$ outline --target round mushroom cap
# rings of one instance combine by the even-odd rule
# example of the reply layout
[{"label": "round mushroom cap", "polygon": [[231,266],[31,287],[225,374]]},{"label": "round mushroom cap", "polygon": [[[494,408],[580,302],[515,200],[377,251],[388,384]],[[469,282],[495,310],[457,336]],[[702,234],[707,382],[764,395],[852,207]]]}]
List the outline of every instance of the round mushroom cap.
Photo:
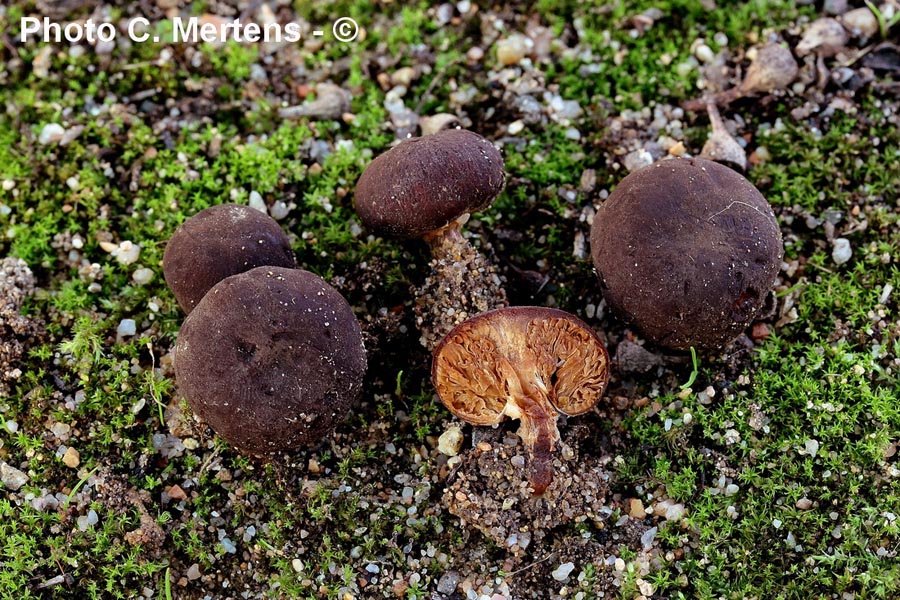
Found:
[{"label": "round mushroom cap", "polygon": [[592,256],[605,300],[622,318],[636,326],[651,341],[671,349],[717,349],[729,343],[747,327],[762,306],[779,270],[783,254],[782,236],[771,206],[754,186],[742,176],[728,167],[701,158],[663,160],[630,174],[622,180],[596,214],[591,231]]},{"label": "round mushroom cap", "polygon": [[474,132],[458,129],[448,129],[423,137],[406,140],[375,158],[358,179],[355,194],[355,209],[365,227],[378,235],[401,238],[417,238],[446,226],[462,216],[488,207],[501,191],[505,180],[504,166],[500,152],[487,140]]},{"label": "round mushroom cap", "polygon": [[277,222],[258,210],[245,205],[225,204],[207,208],[187,219],[175,232],[166,247],[163,259],[164,278],[183,311],[188,315],[212,287],[225,278],[260,266],[295,267],[296,262],[289,240]]},{"label": "round mushroom cap", "polygon": [[262,455],[312,445],[330,432],[345,417],[360,393],[367,362],[360,327],[348,303],[338,292],[319,277],[307,271],[266,266],[226,278],[213,287],[186,318],[179,333],[175,349],[175,369],[178,385],[193,411],[229,443],[248,453]]}]

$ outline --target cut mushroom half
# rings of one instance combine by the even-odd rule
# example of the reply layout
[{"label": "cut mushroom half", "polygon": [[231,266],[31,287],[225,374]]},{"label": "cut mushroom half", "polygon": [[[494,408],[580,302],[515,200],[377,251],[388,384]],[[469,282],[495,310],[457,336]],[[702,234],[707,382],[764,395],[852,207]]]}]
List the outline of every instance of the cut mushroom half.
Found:
[{"label": "cut mushroom half", "polygon": [[507,417],[522,421],[518,432],[529,455],[528,478],[535,495],[542,495],[553,480],[552,455],[560,440],[557,424],[559,413],[574,417],[585,413],[595,406],[603,395],[609,379],[609,356],[601,340],[589,326],[574,316],[561,310],[538,307],[510,307],[483,313],[460,324],[447,335],[435,350],[432,368],[433,383],[442,402],[454,415],[471,424],[487,426],[498,424]]}]

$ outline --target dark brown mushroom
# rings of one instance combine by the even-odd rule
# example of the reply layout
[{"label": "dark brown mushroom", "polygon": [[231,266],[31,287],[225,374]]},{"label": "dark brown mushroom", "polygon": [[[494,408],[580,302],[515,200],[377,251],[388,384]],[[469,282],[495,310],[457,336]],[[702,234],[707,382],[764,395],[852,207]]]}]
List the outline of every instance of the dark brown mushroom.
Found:
[{"label": "dark brown mushroom", "polygon": [[556,423],[559,413],[574,416],[588,412],[602,397],[609,379],[609,357],[601,340],[584,322],[564,311],[540,307],[510,307],[487,312],[470,319],[453,329],[434,351],[431,379],[442,402],[456,416],[473,425],[494,425],[509,417],[521,420],[519,434],[530,456],[528,477],[535,494],[542,495],[553,480],[552,454],[560,439]]},{"label": "dark brown mushroom", "polygon": [[781,233],[770,205],[751,183],[730,168],[703,158],[663,160],[633,173],[622,180],[594,217],[591,235],[592,255],[606,302],[625,320],[635,325],[651,341],[671,349],[717,349],[732,341],[748,326],[763,305],[779,271],[783,253]]},{"label": "dark brown mushroom", "polygon": [[176,230],[166,247],[163,259],[164,278],[183,311],[188,315],[211,288],[224,278],[261,266],[293,268],[297,265],[288,237],[273,219],[257,210],[244,205],[226,204],[207,208],[189,218]]},{"label": "dark brown mushroom", "polygon": [[417,293],[418,304],[429,315],[419,320],[420,328],[424,328],[422,342],[429,349],[454,326],[469,316],[506,305],[506,297],[494,268],[462,236],[461,227],[471,213],[488,207],[500,192],[505,180],[502,157],[497,149],[486,139],[470,131],[449,128],[430,135],[404,141],[373,160],[357,182],[354,207],[364,226],[377,235],[399,238],[423,238],[431,247],[433,275]]},{"label": "dark brown mushroom", "polygon": [[360,392],[367,361],[360,328],[348,303],[338,292],[319,277],[307,271],[266,266],[226,278],[213,287],[186,318],[179,333],[175,351],[176,380],[193,411],[229,443],[250,454],[263,455],[315,444],[345,418]]}]

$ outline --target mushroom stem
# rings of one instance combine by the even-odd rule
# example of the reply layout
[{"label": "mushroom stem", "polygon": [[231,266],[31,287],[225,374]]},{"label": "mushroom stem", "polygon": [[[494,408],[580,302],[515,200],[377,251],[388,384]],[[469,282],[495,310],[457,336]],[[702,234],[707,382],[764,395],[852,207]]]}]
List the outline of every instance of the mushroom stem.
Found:
[{"label": "mushroom stem", "polygon": [[445,227],[428,233],[423,236],[423,240],[427,242],[433,258],[437,259],[442,258],[454,258],[459,259],[471,245],[461,232],[461,227],[468,218],[468,213]]},{"label": "mushroom stem", "polygon": [[521,412],[521,424],[518,433],[524,444],[529,457],[528,478],[535,496],[542,496],[553,480],[552,452],[560,438],[558,429],[556,424],[557,416],[555,412],[549,413],[544,407],[547,403],[526,396],[524,400],[520,400],[519,405]]},{"label": "mushroom stem", "polygon": [[429,246],[433,258],[430,263],[431,273],[420,288],[413,290],[416,297],[416,321],[421,333],[420,342],[429,350],[433,350],[439,341],[455,327],[470,317],[491,310],[508,306],[506,294],[495,266],[483,255],[474,248],[461,232],[461,227],[467,218],[467,214],[445,227],[422,236]]}]

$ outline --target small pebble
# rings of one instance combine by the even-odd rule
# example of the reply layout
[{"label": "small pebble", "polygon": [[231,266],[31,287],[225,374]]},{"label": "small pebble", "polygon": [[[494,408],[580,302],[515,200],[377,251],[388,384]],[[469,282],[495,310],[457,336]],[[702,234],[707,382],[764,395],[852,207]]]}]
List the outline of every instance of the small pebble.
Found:
[{"label": "small pebble", "polygon": [[709,46],[705,44],[701,44],[696,47],[694,54],[699,61],[706,63],[711,63],[715,58],[715,54]]},{"label": "small pebble", "polygon": [[651,550],[653,543],[658,532],[658,527],[652,527],[642,534],[641,538],[641,542],[644,550],[647,551]]},{"label": "small pebble", "polygon": [[166,492],[169,497],[174,500],[179,501],[183,500],[187,498],[185,491],[181,487],[177,485],[172,485]]},{"label": "small pebble", "polygon": [[254,190],[250,192],[249,197],[248,203],[250,207],[255,209],[265,214],[267,211],[266,205],[262,197],[259,193]]},{"label": "small pebble", "polygon": [[39,136],[38,141],[41,145],[46,145],[58,143],[64,137],[66,130],[60,125],[56,123],[50,123],[45,125]]},{"label": "small pebble", "polygon": [[557,581],[561,582],[566,580],[574,569],[575,567],[572,562],[567,562],[562,564],[556,569],[551,573],[552,577]]},{"label": "small pebble", "polygon": [[849,30],[852,35],[859,37],[872,37],[878,34],[880,30],[878,20],[872,11],[867,6],[848,11],[840,19],[845,28]]},{"label": "small pebble", "polygon": [[0,461],[0,480],[9,491],[17,491],[28,482],[28,476],[20,470],[7,464],[7,463]]},{"label": "small pebble", "polygon": [[810,439],[805,442],[804,447],[806,453],[814,458],[815,458],[819,449],[820,445],[818,441],[814,439]]},{"label": "small pebble", "polygon": [[68,447],[65,453],[62,458],[62,462],[67,466],[71,468],[77,468],[80,464],[80,454],[76,449],[72,447]]},{"label": "small pebble", "polygon": [[448,596],[456,591],[458,585],[461,579],[461,575],[455,571],[449,571],[441,576],[437,584],[437,592]]},{"label": "small pebble", "polygon": [[438,451],[447,456],[456,456],[459,452],[461,448],[463,440],[463,435],[460,426],[452,425],[445,431],[444,431],[438,439]]},{"label": "small pebble", "polygon": [[502,66],[510,66],[519,63],[526,55],[528,51],[528,39],[519,34],[514,34],[507,38],[502,40],[497,43],[497,56],[498,60]]},{"label": "small pebble", "polygon": [[135,320],[131,319],[122,319],[119,324],[117,330],[117,336],[122,338],[134,336],[136,333],[136,324]]},{"label": "small pebble", "polygon": [[[188,568],[186,575],[187,579],[192,581],[200,578],[201,574],[199,567],[199,564],[195,563]],[[295,561],[299,562],[299,559],[295,559]],[[302,562],[301,565],[302,568]]]},{"label": "small pebble", "polygon": [[50,429],[53,434],[58,438],[62,440],[67,439],[71,430],[71,426],[65,423],[57,422],[52,425]]},{"label": "small pebble", "polygon": [[118,246],[114,247],[111,251],[112,256],[116,258],[121,265],[130,265],[137,261],[140,255],[141,247],[128,240],[123,240]]},{"label": "small pebble", "polygon": [[273,219],[278,220],[282,220],[289,214],[290,208],[285,202],[279,200],[274,202],[270,210],[270,213]]},{"label": "small pebble", "polygon": [[832,257],[835,263],[839,265],[846,263],[852,258],[852,248],[848,239],[844,238],[837,238],[833,240]]},{"label": "small pebble", "polygon": [[806,497],[799,499],[796,503],[796,507],[801,510],[808,510],[812,505],[812,501]]},{"label": "small pebble", "polygon": [[152,269],[144,267],[135,270],[132,276],[133,281],[138,285],[145,285],[153,279],[154,273]]},{"label": "small pebble", "polygon": [[623,163],[626,169],[630,172],[636,171],[653,163],[653,156],[646,150],[641,149],[630,152],[623,158]]}]

